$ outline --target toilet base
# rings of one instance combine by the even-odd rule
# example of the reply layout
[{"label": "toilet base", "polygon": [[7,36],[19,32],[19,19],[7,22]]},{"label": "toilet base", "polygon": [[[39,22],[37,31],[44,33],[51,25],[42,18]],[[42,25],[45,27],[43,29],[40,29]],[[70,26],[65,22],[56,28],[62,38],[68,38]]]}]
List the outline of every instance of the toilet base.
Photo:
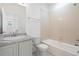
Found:
[{"label": "toilet base", "polygon": [[51,56],[51,54],[47,51],[45,52],[39,52],[39,56]]},{"label": "toilet base", "polygon": [[37,49],[37,51],[35,52],[33,52],[33,56],[52,56],[48,51],[44,52],[42,52]]}]

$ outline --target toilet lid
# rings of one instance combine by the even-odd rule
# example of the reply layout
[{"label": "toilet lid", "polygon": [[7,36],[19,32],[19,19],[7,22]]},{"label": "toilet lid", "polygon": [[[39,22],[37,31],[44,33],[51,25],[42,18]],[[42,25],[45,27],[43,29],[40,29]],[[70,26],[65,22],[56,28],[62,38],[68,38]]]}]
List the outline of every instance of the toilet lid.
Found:
[{"label": "toilet lid", "polygon": [[42,49],[48,49],[48,46],[44,44],[40,44],[36,46],[39,48]]}]

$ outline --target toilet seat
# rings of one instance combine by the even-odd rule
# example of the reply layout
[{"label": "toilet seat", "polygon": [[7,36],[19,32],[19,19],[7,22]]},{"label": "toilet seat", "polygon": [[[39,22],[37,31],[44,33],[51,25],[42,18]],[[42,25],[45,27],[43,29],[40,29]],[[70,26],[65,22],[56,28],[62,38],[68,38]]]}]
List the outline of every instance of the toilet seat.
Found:
[{"label": "toilet seat", "polygon": [[40,51],[47,51],[48,47],[47,45],[42,43],[43,44],[38,44],[37,46]]}]

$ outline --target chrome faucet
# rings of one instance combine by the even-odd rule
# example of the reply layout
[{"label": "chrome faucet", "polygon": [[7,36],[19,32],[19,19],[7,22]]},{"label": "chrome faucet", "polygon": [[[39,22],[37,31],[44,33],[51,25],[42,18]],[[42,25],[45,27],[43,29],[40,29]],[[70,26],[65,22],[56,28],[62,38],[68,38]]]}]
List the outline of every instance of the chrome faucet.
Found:
[{"label": "chrome faucet", "polygon": [[16,33],[14,32],[13,31],[12,36],[16,36]]},{"label": "chrome faucet", "polygon": [[79,53],[79,51],[76,52]]},{"label": "chrome faucet", "polygon": [[75,45],[75,46],[79,46],[79,39],[77,39]]},{"label": "chrome faucet", "polygon": [[16,36],[15,32],[11,32],[13,33],[10,33],[10,37]]}]

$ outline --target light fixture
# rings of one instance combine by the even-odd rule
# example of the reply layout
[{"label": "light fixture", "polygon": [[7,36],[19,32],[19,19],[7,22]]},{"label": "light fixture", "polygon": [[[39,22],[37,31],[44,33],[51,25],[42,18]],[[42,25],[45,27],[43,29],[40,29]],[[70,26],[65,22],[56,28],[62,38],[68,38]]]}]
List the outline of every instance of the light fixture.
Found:
[{"label": "light fixture", "polygon": [[77,6],[77,3],[72,4],[75,6]]},{"label": "light fixture", "polygon": [[28,6],[28,4],[26,3],[18,3],[19,5],[24,6]]},{"label": "light fixture", "polygon": [[54,7],[55,10],[58,10],[62,8],[68,4],[69,3],[57,3]]},{"label": "light fixture", "polygon": [[61,21],[64,19],[60,17],[60,18],[57,19]]}]

